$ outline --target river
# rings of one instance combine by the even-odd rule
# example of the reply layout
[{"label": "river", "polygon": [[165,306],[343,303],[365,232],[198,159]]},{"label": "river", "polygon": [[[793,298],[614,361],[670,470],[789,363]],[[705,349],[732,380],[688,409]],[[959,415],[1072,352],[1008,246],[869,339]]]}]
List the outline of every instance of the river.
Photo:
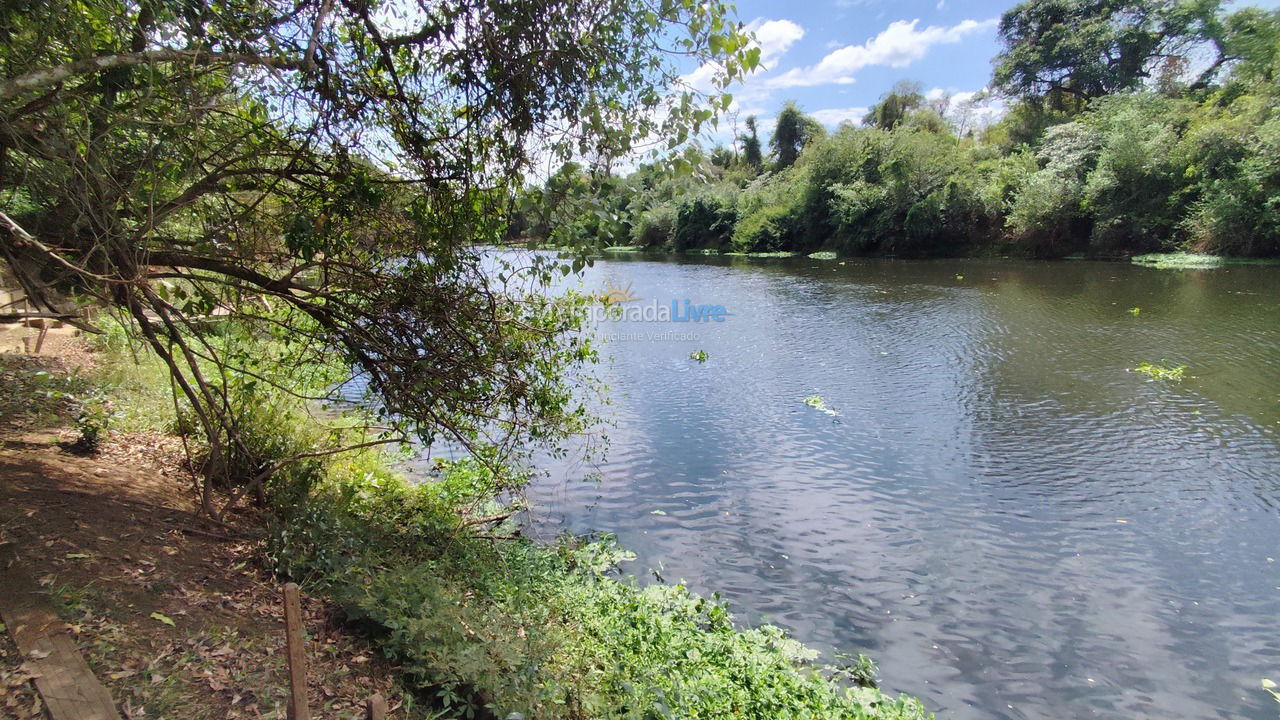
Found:
[{"label": "river", "polygon": [[[618,256],[597,262],[584,276],[588,289],[630,289],[634,308],[704,306],[704,322],[675,322],[662,317],[602,322],[606,360],[600,369],[611,390],[609,449],[598,463],[542,459],[549,473],[529,490],[539,533],[609,531],[639,556],[627,571],[722,594],[742,622],[772,621],[818,649],[869,653],[878,662],[884,687],[918,696],[943,718],[1276,717],[1277,704],[1259,685],[1280,675],[1280,268],[1240,267],[1200,271],[1157,270],[1118,263],[961,260],[930,261],[707,258],[658,259]],[[1188,367],[1184,381],[1155,381],[1130,370],[1143,361]],[[831,414],[803,402],[816,394]]]}]

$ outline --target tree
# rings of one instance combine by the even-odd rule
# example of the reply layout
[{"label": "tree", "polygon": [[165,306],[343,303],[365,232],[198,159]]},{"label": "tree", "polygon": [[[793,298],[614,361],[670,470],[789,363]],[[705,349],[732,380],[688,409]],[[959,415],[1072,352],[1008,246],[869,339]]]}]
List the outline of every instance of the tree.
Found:
[{"label": "tree", "polygon": [[1200,79],[1204,82],[1228,59],[1221,44],[1220,0],[1027,0],[1003,14],[998,32],[1005,49],[995,58],[994,84],[1009,94],[1026,98],[1046,98],[1058,104],[1085,101],[1142,85],[1170,57],[1188,58],[1202,50],[1210,54],[1210,67]]},{"label": "tree", "polygon": [[1275,80],[1280,74],[1280,10],[1267,11],[1257,8],[1243,8],[1227,17],[1225,22],[1224,43],[1225,57],[1234,62],[1233,75],[1246,82],[1257,82],[1261,87],[1274,89]]},{"label": "tree", "polygon": [[708,159],[713,166],[722,170],[726,170],[734,166],[737,161],[736,153],[730,148],[723,145],[717,145],[710,151]]},{"label": "tree", "polygon": [[770,143],[776,156],[777,164],[780,169],[789,167],[795,163],[804,147],[814,140],[823,136],[825,131],[819,122],[802,112],[794,102],[788,102],[779,114]]},{"label": "tree", "polygon": [[[581,424],[582,411],[557,375],[591,353],[568,332],[576,321],[538,293],[517,290],[562,268],[541,261],[528,268],[490,267],[475,245],[500,239],[513,198],[534,158],[615,157],[654,134],[688,138],[728,99],[667,90],[679,77],[674,57],[720,66],[719,87],[755,65],[746,37],[718,2],[651,4],[642,0],[402,0],[139,0],[51,0],[0,7],[0,194],[0,251],[33,300],[49,313],[67,313],[63,298],[92,299],[120,314],[169,369],[176,391],[210,446],[208,468],[253,467],[256,474],[240,492],[258,492],[276,467],[256,464],[233,409],[236,394],[253,383],[274,383],[275,373],[335,356],[368,376],[394,433],[380,440],[452,438],[495,464],[525,443],[551,441]],[[268,358],[228,352],[201,331],[197,318],[214,312],[287,342],[289,357]]]},{"label": "tree", "polygon": [[907,118],[909,114],[925,106],[926,100],[919,83],[904,80],[895,84],[891,90],[883,95],[878,103],[872,106],[863,120],[864,124],[884,130],[892,130]]},{"label": "tree", "polygon": [[740,137],[743,150],[743,159],[747,165],[758,170],[763,166],[762,146],[758,135],[757,120],[756,116],[747,116],[745,122],[748,132]]},{"label": "tree", "polygon": [[961,137],[974,134],[975,132],[983,129],[984,121],[990,115],[985,111],[991,98],[987,91],[983,90],[962,99],[955,103],[954,108],[950,114],[950,119],[955,128],[956,134]]}]

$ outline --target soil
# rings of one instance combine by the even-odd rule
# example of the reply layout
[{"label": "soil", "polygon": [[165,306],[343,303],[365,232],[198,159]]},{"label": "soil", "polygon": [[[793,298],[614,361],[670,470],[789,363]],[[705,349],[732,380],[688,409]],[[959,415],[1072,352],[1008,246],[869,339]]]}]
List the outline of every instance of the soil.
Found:
[{"label": "soil", "polygon": [[[181,439],[149,432],[110,436],[93,455],[73,454],[75,404],[57,389],[82,387],[95,359],[77,340],[60,338],[37,357],[0,353],[0,542],[13,542],[18,556],[69,623],[92,670],[108,686],[124,718],[284,718],[287,698],[280,582],[259,567],[259,527],[252,516],[241,516],[227,526],[200,517]],[[309,695],[313,718],[363,718],[365,700],[376,691],[388,699],[391,718],[430,716],[397,682],[397,668],[376,654],[367,641],[334,621],[332,609],[316,598],[304,598],[308,644]],[[41,702],[6,631],[0,633],[0,718],[43,718]]]}]

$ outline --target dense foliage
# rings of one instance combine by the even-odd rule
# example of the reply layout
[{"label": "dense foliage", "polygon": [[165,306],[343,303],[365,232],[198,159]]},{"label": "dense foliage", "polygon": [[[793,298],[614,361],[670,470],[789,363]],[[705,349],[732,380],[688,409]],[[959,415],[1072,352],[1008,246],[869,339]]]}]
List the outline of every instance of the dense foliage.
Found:
[{"label": "dense foliage", "polygon": [[[999,252],[1051,257],[1079,254],[1112,257],[1163,250],[1262,257],[1280,254],[1280,12],[1246,8],[1228,14],[1213,0],[1030,0],[1008,11],[1000,28],[1007,49],[997,58],[995,81],[1012,103],[1000,121],[975,129],[973,104],[927,99],[917,84],[900,82],[873,107],[860,127],[847,123],[828,135],[790,104],[780,111],[771,159],[756,160],[757,145],[745,134],[736,149],[719,149],[695,157],[696,178],[667,176],[645,165],[624,178],[608,177],[569,163],[553,179],[555,188],[573,187],[575,195],[530,188],[523,202],[527,219],[511,234],[557,244],[594,237],[601,245],[637,245],[656,250],[717,250],[723,252],[828,251],[916,256]],[[592,216],[573,212],[591,197]]]},{"label": "dense foliage", "polygon": [[[449,438],[501,468],[515,451],[582,429],[585,414],[566,386],[565,374],[593,356],[575,332],[576,316],[537,291],[562,267],[535,257],[526,268],[487,259],[475,247],[500,236],[513,188],[540,159],[590,156],[603,162],[659,135],[677,140],[696,132],[728,99],[715,92],[695,92],[680,84],[676,59],[712,63],[720,69],[714,88],[754,66],[759,54],[721,3],[689,0],[556,0],[534,3],[505,0],[254,0],[43,1],[0,5],[0,252],[38,310],[84,324],[73,303],[89,302],[121,315],[161,359],[210,449],[208,482],[249,483],[260,498],[260,477],[237,477],[232,471],[254,459],[233,412],[233,376],[266,375],[258,365],[296,366],[333,359],[364,375],[379,399],[388,440]],[[190,330],[211,317],[232,318],[277,337],[287,351],[269,358],[251,347],[228,355]]]}]

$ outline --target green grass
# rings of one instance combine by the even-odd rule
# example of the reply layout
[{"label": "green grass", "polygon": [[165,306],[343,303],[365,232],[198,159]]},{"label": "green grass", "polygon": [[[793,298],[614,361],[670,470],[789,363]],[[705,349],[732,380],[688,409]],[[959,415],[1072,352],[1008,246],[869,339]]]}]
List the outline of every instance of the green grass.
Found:
[{"label": "green grass", "polygon": [[90,344],[103,354],[103,361],[92,372],[92,381],[110,395],[115,412],[110,423],[111,430],[168,432],[173,430],[174,404],[168,370],[162,361],[141,344],[130,340],[124,327],[113,321],[108,320],[100,323],[105,333],[92,339]]},{"label": "green grass", "polygon": [[1131,258],[1132,263],[1162,269],[1211,269],[1234,265],[1280,265],[1280,258],[1243,258],[1179,252],[1177,253],[1157,253],[1138,255]]},{"label": "green grass", "polygon": [[[823,665],[815,652],[773,626],[740,627],[723,603],[694,594],[681,585],[642,585],[616,571],[619,562],[633,557],[610,540],[565,538],[549,545],[522,538],[512,520],[469,526],[468,519],[519,509],[495,498],[520,494],[473,461],[442,464],[435,475],[408,479],[397,470],[395,454],[371,448],[296,462],[270,479],[264,559],[271,568],[334,602],[346,619],[365,629],[381,652],[402,668],[407,683],[448,712],[546,720],[676,718],[707,720],[714,718],[928,718],[918,700],[888,695],[875,688],[868,658]],[[262,383],[238,390],[244,394],[234,406],[251,456],[264,463],[341,441],[308,414],[302,401]],[[166,383],[151,387],[161,376],[145,355],[142,363],[103,371],[113,382],[115,404],[128,415],[156,412],[156,426],[175,426]],[[107,342],[109,364],[133,362],[121,346]]]},{"label": "green grass", "polygon": [[799,252],[783,251],[776,251],[774,252],[728,252],[723,254],[731,256],[757,258],[787,258],[799,256]]},{"label": "green grass", "polygon": [[638,253],[647,251],[645,247],[637,245],[617,245],[602,248],[601,252],[612,253]]}]

